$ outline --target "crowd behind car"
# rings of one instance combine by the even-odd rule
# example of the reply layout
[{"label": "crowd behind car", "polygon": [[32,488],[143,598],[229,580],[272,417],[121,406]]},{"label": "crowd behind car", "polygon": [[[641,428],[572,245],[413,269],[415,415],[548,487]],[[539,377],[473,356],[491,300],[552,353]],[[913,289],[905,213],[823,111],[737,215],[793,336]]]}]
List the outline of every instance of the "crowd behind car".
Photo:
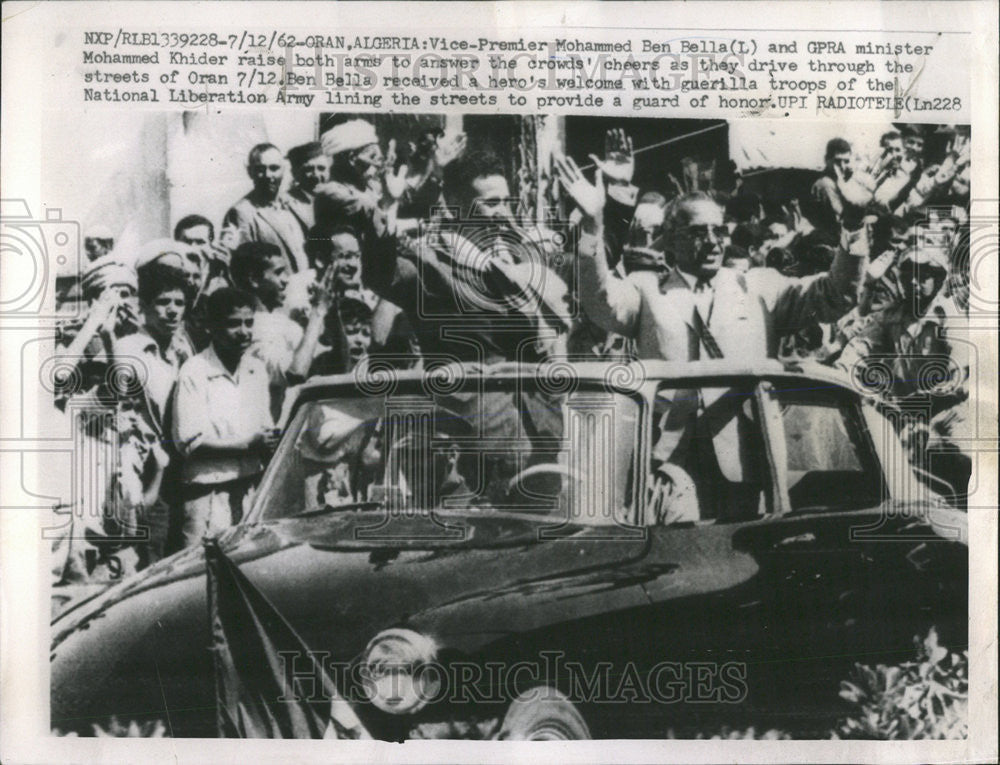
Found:
[{"label": "crowd behind car", "polygon": [[915,463],[937,448],[957,454],[942,478],[961,487],[971,467],[958,446],[968,407],[968,359],[955,330],[966,320],[970,302],[969,247],[970,139],[968,129],[906,125],[886,130],[877,146],[854,146],[840,138],[827,143],[824,171],[802,198],[762,196],[739,174],[723,189],[696,172],[664,175],[659,189],[632,185],[639,153],[620,127],[607,132],[604,154],[581,168],[571,156],[555,155],[551,174],[568,213],[563,225],[536,223],[517,211],[503,160],[462,135],[430,130],[405,143],[382,142],[373,124],[356,118],[336,125],[314,142],[283,151],[267,142],[250,148],[246,164],[252,187],[218,222],[185,210],[170,238],[153,240],[136,251],[121,251],[108,230],[93,230],[85,238],[87,266],[59,300],[84,310],[58,327],[55,405],[92,447],[117,455],[97,468],[94,508],[64,507],[53,578],[62,585],[119,578],[241,520],[277,441],[293,389],[314,376],[352,372],[379,358],[400,369],[420,369],[427,358],[447,358],[472,367],[507,361],[747,358],[810,359],[847,370],[867,391],[903,408],[917,403],[923,417],[900,428]]}]

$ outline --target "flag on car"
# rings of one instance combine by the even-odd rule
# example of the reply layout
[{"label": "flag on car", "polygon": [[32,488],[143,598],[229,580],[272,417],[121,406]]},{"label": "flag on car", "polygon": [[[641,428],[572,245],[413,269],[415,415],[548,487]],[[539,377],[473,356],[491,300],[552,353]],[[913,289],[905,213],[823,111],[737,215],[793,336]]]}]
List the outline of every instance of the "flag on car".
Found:
[{"label": "flag on car", "polygon": [[[351,707],[339,694],[327,672],[288,622],[221,549],[214,538],[205,540],[209,614],[216,682],[217,724],[219,737],[258,738],[337,738],[358,739],[371,738]],[[294,658],[295,675],[288,678],[282,654]]]}]

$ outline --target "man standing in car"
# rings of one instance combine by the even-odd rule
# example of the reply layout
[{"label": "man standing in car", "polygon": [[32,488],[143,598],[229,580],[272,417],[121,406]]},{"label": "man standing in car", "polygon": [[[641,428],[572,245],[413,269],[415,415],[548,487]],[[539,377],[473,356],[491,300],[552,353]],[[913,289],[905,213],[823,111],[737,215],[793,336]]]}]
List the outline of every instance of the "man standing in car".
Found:
[{"label": "man standing in car", "polygon": [[[671,202],[664,220],[664,243],[674,268],[634,271],[622,279],[607,269],[602,225],[605,194],[599,169],[595,185],[587,181],[571,159],[558,158],[557,165],[561,181],[583,213],[583,236],[579,247],[581,303],[590,318],[602,329],[635,339],[639,358],[678,361],[730,358],[753,360],[776,356],[780,337],[817,321],[834,322],[854,305],[867,250],[867,232],[845,238],[845,246],[838,249],[829,272],[802,278],[786,277],[772,269],[759,268],[743,273],[721,267],[728,236],[721,205],[703,191],[683,195]],[[653,456],[656,464],[672,463],[697,472],[694,478],[703,515],[719,517],[721,513],[743,515],[757,513],[764,498],[759,450],[744,396],[728,395],[722,389],[706,389],[681,393],[662,421]],[[660,472],[652,480],[665,478]]]}]

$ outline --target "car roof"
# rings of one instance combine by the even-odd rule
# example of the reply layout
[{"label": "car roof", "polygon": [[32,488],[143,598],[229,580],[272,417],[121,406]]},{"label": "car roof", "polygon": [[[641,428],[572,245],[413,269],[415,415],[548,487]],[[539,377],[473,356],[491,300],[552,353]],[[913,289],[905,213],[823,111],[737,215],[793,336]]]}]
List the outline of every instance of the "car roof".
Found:
[{"label": "car roof", "polygon": [[[805,387],[833,387],[858,393],[847,374],[837,369],[811,361],[763,359],[751,361],[719,359],[689,362],[646,360],[630,362],[571,362],[559,360],[537,364],[509,362],[485,366],[463,365],[462,375],[467,379],[510,380],[536,376],[552,380],[555,388],[559,388],[560,376],[575,375],[578,381],[610,384],[615,390],[638,390],[647,382],[675,382],[680,387],[710,384],[727,380],[782,377],[800,379]],[[366,368],[360,366],[352,373],[330,376],[314,377],[299,387],[295,406],[304,401],[339,395],[355,388],[372,396],[387,392],[396,383],[418,382],[427,375],[441,374],[444,380],[449,377],[448,365],[433,361],[423,370],[397,370],[375,358]]]}]

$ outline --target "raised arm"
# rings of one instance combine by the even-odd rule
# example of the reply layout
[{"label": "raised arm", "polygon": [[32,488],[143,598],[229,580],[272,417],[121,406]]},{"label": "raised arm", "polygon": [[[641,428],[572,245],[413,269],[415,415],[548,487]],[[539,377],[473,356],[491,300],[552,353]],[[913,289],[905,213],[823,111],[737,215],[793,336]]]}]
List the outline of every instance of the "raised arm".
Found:
[{"label": "raised arm", "polygon": [[605,195],[602,170],[598,167],[595,176],[595,184],[589,183],[571,158],[556,156],[555,163],[560,181],[583,214],[581,240],[579,246],[579,277],[580,301],[588,317],[599,327],[607,331],[631,337],[636,334],[641,300],[639,292],[635,285],[612,274],[608,268],[604,248],[603,216]]},{"label": "raised arm", "polygon": [[843,232],[841,245],[837,250],[828,273],[801,278],[784,277],[772,269],[753,269],[746,275],[772,312],[777,330],[782,334],[802,328],[816,322],[832,322],[838,320],[856,304],[861,278],[869,251],[869,241],[867,229],[863,227],[855,232]]}]

